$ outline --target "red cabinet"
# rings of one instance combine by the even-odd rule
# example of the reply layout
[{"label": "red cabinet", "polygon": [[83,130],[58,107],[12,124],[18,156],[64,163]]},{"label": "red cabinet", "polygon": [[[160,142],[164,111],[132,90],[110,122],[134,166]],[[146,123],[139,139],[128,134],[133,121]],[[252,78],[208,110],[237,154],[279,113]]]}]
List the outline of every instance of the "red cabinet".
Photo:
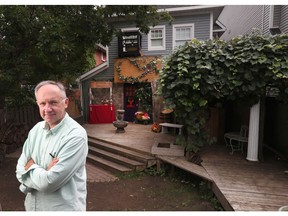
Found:
[{"label": "red cabinet", "polygon": [[89,105],[89,124],[94,124],[107,123],[111,123],[116,120],[115,117],[115,109],[114,105],[107,104],[103,105]]}]

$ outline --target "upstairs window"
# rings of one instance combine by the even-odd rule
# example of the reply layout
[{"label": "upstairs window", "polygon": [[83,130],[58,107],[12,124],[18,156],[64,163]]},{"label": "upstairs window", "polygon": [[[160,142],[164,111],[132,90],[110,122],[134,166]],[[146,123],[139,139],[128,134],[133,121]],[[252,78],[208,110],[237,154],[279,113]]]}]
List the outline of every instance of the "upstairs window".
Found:
[{"label": "upstairs window", "polygon": [[182,45],[186,42],[189,41],[194,38],[194,24],[182,24],[178,25],[173,25],[173,46],[174,48],[180,45]]},{"label": "upstairs window", "polygon": [[157,26],[153,28],[152,27],[148,35],[148,50],[165,50],[165,26]]}]

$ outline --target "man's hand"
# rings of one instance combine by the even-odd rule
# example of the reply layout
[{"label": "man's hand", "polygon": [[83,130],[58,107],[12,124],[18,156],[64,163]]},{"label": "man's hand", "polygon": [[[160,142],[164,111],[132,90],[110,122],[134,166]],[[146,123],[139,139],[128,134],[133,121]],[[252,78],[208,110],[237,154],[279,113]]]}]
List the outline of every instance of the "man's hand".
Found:
[{"label": "man's hand", "polygon": [[34,164],[35,164],[34,160],[32,159],[30,159],[25,166],[25,171],[26,171]]},{"label": "man's hand", "polygon": [[47,172],[48,171],[60,160],[58,158],[54,158],[51,162],[47,168]]}]

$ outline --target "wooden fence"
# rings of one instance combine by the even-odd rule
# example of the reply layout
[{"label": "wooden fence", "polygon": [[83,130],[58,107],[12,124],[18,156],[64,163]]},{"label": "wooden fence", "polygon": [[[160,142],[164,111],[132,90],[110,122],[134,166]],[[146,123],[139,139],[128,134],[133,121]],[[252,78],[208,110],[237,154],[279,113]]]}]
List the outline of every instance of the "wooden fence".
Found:
[{"label": "wooden fence", "polygon": [[27,137],[29,130],[41,119],[39,113],[38,108],[34,106],[27,107],[2,109],[0,111],[0,154],[13,153],[18,147],[22,147],[23,144]]}]

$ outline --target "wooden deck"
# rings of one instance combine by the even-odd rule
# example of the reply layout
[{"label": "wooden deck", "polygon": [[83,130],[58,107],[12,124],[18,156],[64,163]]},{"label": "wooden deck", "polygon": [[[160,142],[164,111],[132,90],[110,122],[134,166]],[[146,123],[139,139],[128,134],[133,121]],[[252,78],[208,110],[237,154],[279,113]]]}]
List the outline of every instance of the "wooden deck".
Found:
[{"label": "wooden deck", "polygon": [[[238,211],[276,211],[283,206],[288,206],[288,175],[283,172],[288,169],[288,162],[283,160],[279,161],[276,157],[268,157],[265,162],[250,162],[246,160],[246,153],[236,152],[231,156],[230,150],[223,145],[216,145],[208,146],[201,151],[202,167],[188,162],[182,157],[157,157],[165,162],[169,163],[203,178],[204,179],[212,182],[212,188],[216,196],[223,206],[225,210]],[[174,138],[169,135],[151,132],[150,126],[129,124],[124,134],[115,134],[115,128],[110,125],[86,125],[85,127],[89,135],[120,144],[129,146],[133,148],[148,152],[150,151],[155,140],[167,140],[171,141]]]},{"label": "wooden deck", "polygon": [[250,162],[246,160],[244,154],[237,152],[232,155],[229,154],[229,150],[223,145],[217,145],[206,148],[201,154],[203,161],[201,166],[188,162],[183,157],[158,156],[158,159],[201,177],[206,180],[212,182],[212,189],[225,210],[230,211],[278,211],[279,208],[283,206],[288,206],[288,175],[283,172],[288,169],[288,163],[281,162],[274,158],[270,158],[265,162]]},{"label": "wooden deck", "polygon": [[214,192],[223,206],[225,210],[246,211],[277,211],[280,207],[288,205],[288,175],[283,172],[288,169],[288,162],[277,161],[276,157],[274,158],[269,157],[265,162],[250,162],[245,159],[245,154],[237,152],[232,155],[229,154],[229,150],[222,145],[216,145],[216,146],[208,148],[202,152],[202,165],[209,175],[213,180],[213,188]]},{"label": "wooden deck", "polygon": [[213,182],[213,180],[209,175],[205,169],[201,166],[194,164],[188,161],[181,157],[165,156],[158,156],[156,157],[162,161],[166,162],[184,170],[194,174],[211,182]]}]

